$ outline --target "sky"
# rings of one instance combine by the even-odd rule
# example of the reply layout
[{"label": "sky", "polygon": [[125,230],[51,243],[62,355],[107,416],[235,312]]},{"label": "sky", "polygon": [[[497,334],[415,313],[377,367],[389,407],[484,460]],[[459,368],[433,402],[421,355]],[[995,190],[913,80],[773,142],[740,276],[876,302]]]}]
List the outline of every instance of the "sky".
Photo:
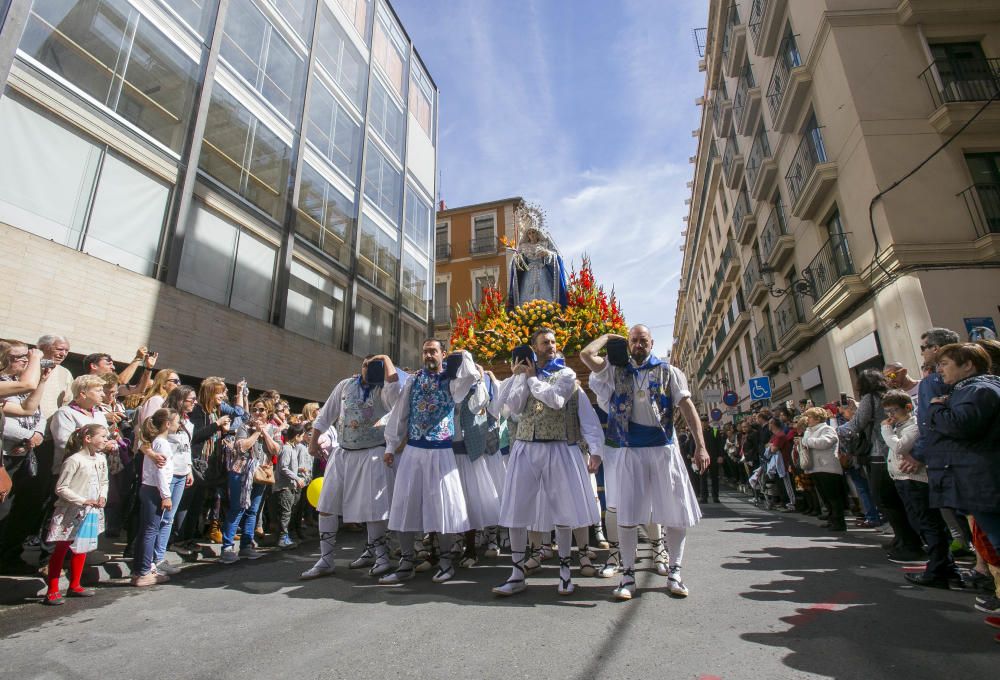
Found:
[{"label": "sky", "polygon": [[687,162],[698,146],[691,132],[699,127],[701,110],[694,101],[703,94],[704,74],[699,72],[693,29],[705,26],[708,2],[698,0],[390,0],[440,91],[439,193],[449,208],[517,196],[540,204],[547,213],[547,225],[568,266],[589,254],[597,280],[618,293],[627,322],[650,325],[661,352],[670,346],[682,256],[680,249],[693,166]]}]

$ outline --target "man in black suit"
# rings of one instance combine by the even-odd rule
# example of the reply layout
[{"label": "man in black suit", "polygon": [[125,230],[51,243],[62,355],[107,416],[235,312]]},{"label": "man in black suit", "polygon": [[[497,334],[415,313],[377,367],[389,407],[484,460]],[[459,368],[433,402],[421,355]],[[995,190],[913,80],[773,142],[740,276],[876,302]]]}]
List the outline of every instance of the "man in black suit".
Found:
[{"label": "man in black suit", "polygon": [[718,423],[710,427],[707,416],[701,416],[701,422],[707,451],[710,458],[710,464],[707,470],[700,475],[699,485],[700,499],[702,503],[708,503],[708,489],[710,480],[712,491],[712,501],[719,503],[719,471],[724,462],[724,447],[725,437]]}]

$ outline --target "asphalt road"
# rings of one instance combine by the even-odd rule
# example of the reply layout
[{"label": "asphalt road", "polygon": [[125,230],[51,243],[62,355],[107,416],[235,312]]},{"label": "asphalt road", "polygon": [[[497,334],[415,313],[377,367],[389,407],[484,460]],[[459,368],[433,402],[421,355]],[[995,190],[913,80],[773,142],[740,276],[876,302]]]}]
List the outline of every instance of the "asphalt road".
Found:
[{"label": "asphalt road", "polygon": [[689,534],[684,575],[692,595],[686,599],[669,598],[647,559],[640,565],[638,598],[624,604],[610,601],[611,582],[576,577],[577,591],[571,598],[556,595],[556,566],[551,563],[529,581],[529,591],[509,599],[494,598],[488,589],[506,578],[509,568],[504,558],[461,571],[449,584],[433,584],[426,572],[404,586],[384,587],[346,566],[359,550],[360,534],[341,535],[337,576],[310,582],[297,582],[297,575],[315,560],[311,546],[236,565],[193,565],[167,584],[148,589],[104,586],[92,600],[70,600],[60,609],[31,604],[0,607],[0,676],[7,678],[281,678],[596,678],[681,679],[888,678],[923,679],[996,677],[1000,648],[968,593],[921,589],[904,585],[901,569],[885,561],[878,533],[858,530],[838,538],[823,531],[813,519],[759,511],[736,494],[723,495],[723,504],[705,507],[706,519]]}]

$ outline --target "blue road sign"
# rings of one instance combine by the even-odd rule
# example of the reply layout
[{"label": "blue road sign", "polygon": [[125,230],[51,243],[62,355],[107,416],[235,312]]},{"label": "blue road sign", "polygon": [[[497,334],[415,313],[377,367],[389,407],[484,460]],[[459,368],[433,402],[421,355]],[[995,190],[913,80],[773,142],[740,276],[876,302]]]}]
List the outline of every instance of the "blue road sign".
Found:
[{"label": "blue road sign", "polygon": [[726,392],[723,396],[723,403],[730,407],[735,407],[739,402],[739,397],[737,393],[731,390]]},{"label": "blue road sign", "polygon": [[768,376],[751,377],[748,383],[751,400],[758,400],[769,399],[771,396],[771,388]]},{"label": "blue road sign", "polygon": [[710,415],[712,421],[720,421],[723,415],[721,410],[717,408],[711,410]]}]

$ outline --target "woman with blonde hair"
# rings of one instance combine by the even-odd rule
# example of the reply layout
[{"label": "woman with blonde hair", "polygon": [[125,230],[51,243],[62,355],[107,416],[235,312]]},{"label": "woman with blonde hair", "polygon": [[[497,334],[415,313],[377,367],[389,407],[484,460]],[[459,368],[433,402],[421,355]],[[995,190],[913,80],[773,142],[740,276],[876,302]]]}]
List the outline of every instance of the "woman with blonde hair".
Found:
[{"label": "woman with blonde hair", "polygon": [[154,412],[163,407],[167,397],[181,382],[178,374],[174,369],[164,368],[157,372],[152,383],[144,393],[136,425],[136,430],[141,429],[142,422]]}]

